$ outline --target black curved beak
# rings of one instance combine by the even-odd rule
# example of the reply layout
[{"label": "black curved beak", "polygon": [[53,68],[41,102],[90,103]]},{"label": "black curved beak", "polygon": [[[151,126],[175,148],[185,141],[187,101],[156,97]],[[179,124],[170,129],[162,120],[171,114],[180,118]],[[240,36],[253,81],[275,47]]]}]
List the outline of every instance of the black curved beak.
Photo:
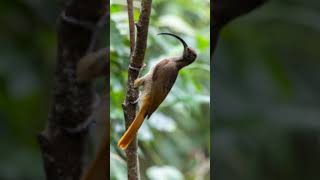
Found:
[{"label": "black curved beak", "polygon": [[160,33],[156,35],[168,35],[172,36],[176,38],[183,44],[185,50],[188,46],[184,40],[178,36],[174,34],[170,33]]}]

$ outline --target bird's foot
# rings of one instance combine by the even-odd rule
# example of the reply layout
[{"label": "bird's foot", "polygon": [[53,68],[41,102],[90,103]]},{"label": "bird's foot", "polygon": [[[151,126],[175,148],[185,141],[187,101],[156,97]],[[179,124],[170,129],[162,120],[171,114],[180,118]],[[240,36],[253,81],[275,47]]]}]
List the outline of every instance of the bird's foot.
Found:
[{"label": "bird's foot", "polygon": [[129,101],[130,104],[137,104],[138,103],[140,99],[140,94],[137,99],[133,101]]}]

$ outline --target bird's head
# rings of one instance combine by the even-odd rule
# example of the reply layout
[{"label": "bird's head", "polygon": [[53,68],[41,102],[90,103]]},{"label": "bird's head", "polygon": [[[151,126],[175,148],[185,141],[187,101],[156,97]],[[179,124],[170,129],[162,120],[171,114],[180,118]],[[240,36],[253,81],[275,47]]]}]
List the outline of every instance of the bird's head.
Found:
[{"label": "bird's head", "polygon": [[170,33],[160,33],[157,35],[169,35],[175,37],[177,39],[183,44],[184,48],[184,49],[181,61],[184,61],[185,65],[192,64],[190,63],[194,62],[197,56],[197,52],[196,54],[195,50],[188,46],[184,40],[178,36],[174,34]]}]

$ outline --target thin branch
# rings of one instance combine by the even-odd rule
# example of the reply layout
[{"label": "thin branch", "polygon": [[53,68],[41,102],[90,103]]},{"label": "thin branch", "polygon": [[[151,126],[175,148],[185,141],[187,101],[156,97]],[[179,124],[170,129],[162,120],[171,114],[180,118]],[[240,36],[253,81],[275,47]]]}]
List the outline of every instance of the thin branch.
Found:
[{"label": "thin branch", "polygon": [[[144,59],[147,43],[148,32],[149,22],[151,11],[152,0],[141,0],[141,8],[140,13],[139,20],[137,24],[137,38],[133,52],[130,58],[130,64],[128,70],[128,78],[126,98],[123,104],[124,115],[125,119],[126,128],[128,128],[134,119],[136,114],[136,104],[132,103],[138,98],[138,90],[133,87],[133,81],[138,78],[139,72],[136,68],[141,68],[143,65]],[[137,151],[137,141],[135,138],[126,150],[127,161],[128,173],[128,180],[140,180],[139,163]]]},{"label": "thin branch", "polygon": [[135,47],[135,28],[134,21],[133,4],[133,0],[127,0],[128,19],[129,23],[129,27],[130,41],[130,50],[131,56],[133,52]]},{"label": "thin branch", "polygon": [[137,40],[136,40],[134,52],[131,58],[130,62],[133,66],[134,67],[142,67],[145,54],[145,52],[147,44],[147,40],[148,32],[149,22],[151,11],[152,0],[142,0],[141,3],[141,8],[140,13],[139,20],[136,26],[137,26]]}]

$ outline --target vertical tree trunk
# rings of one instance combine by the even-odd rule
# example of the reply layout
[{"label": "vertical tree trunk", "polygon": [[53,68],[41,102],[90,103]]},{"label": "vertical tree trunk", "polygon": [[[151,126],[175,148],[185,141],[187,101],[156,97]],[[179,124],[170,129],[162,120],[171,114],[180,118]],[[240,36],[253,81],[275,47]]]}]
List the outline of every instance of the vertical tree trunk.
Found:
[{"label": "vertical tree trunk", "polygon": [[90,43],[93,32],[89,27],[93,27],[106,12],[107,4],[107,0],[73,0],[66,8],[63,14],[66,16],[71,17],[79,21],[87,23],[88,27],[78,25],[66,21],[60,17],[58,23],[58,45],[57,60],[54,78],[54,85],[52,102],[49,113],[47,127],[38,137],[38,141],[40,145],[42,153],[47,180],[78,180],[82,174],[84,155],[84,149],[88,133],[87,127],[89,123],[88,117],[91,115],[93,108],[94,94],[92,81],[80,82],[76,81],[76,67],[79,60],[86,52]]}]

